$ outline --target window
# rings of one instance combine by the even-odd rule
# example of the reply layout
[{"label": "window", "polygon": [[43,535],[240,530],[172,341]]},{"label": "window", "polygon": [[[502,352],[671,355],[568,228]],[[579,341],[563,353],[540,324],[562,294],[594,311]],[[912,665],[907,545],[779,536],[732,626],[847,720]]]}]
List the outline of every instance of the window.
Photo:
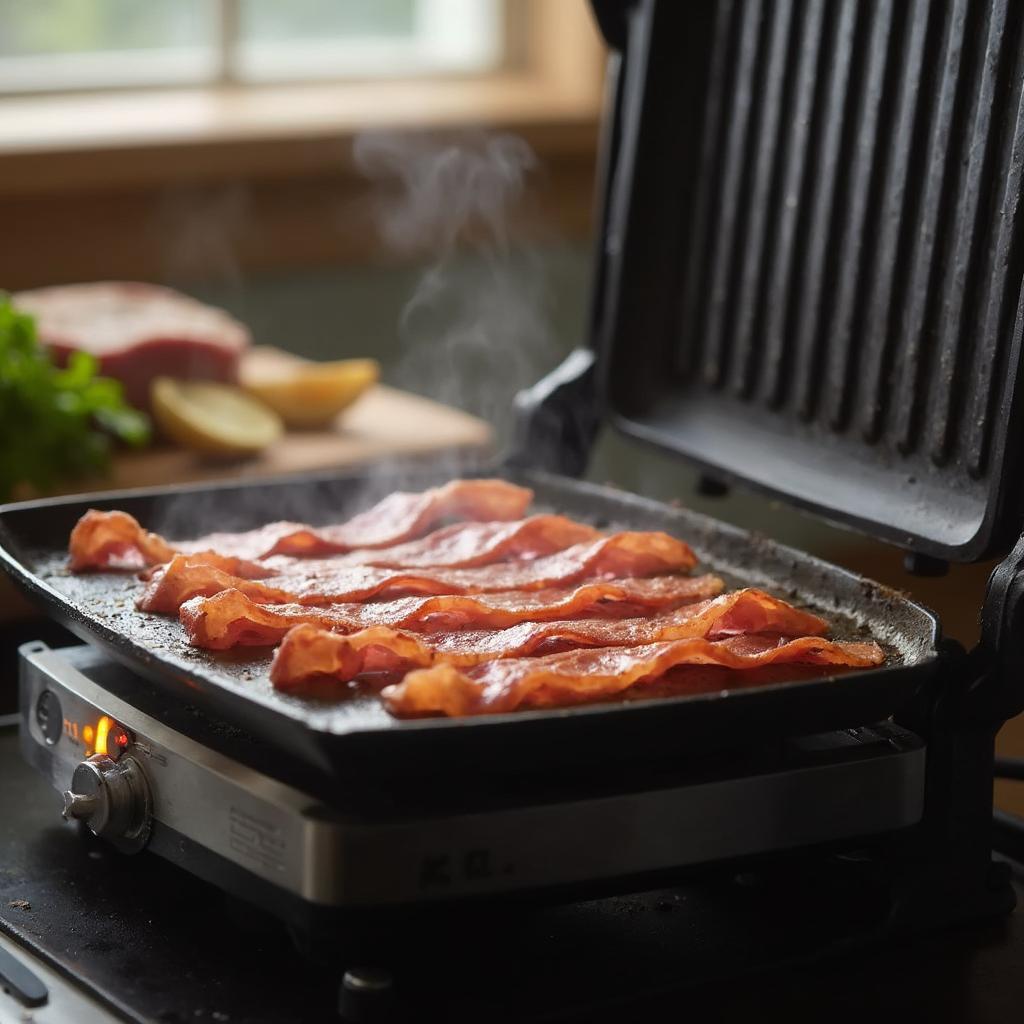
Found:
[{"label": "window", "polygon": [[[606,54],[588,0],[0,0],[0,224],[17,245],[0,246],[0,282],[10,289],[105,276],[161,279],[168,271],[169,231],[186,199],[194,210],[220,209],[222,196],[244,197],[245,213],[232,233],[232,259],[248,270],[336,264],[340,260],[364,261],[372,244],[369,232],[338,224],[358,224],[366,210],[365,181],[351,164],[351,141],[365,130],[452,132],[484,126],[525,137],[546,168],[536,179],[545,219],[566,237],[580,237],[590,228],[592,172]],[[219,246],[196,245],[204,259],[215,259]]]},{"label": "window", "polygon": [[513,0],[247,0],[0,0],[0,94],[141,86],[299,81],[480,73],[497,69],[506,59],[506,2],[515,7]]}]

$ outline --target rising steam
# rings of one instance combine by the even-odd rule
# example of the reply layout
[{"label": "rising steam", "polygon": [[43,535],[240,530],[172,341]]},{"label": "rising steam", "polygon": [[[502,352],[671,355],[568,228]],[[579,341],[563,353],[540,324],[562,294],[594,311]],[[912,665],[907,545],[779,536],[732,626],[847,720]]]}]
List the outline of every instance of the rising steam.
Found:
[{"label": "rising steam", "polygon": [[465,134],[456,141],[373,133],[358,137],[353,148],[356,167],[374,183],[375,218],[382,242],[397,256],[430,261],[398,318],[400,357],[394,376],[396,383],[477,414],[493,424],[499,443],[508,433],[513,393],[536,380],[550,364],[554,347],[544,284],[546,274],[538,250],[519,243],[509,224],[522,213],[536,159],[524,139],[504,134]]},{"label": "rising steam", "polygon": [[[494,426],[498,447],[508,437],[513,394],[538,379],[559,357],[550,323],[545,266],[539,247],[525,245],[509,225],[523,213],[537,159],[522,138],[490,134],[463,135],[455,142],[424,137],[374,133],[357,138],[353,152],[357,168],[370,180],[374,219],[381,241],[392,255],[426,265],[396,321],[401,353],[390,378],[395,384],[480,415]],[[188,538],[212,530],[245,529],[277,518],[316,523],[338,522],[395,489],[418,489],[464,474],[478,463],[476,456],[455,452],[432,458],[429,478],[393,459],[354,469],[352,479],[325,487],[246,488],[240,496],[228,490],[201,491],[162,501],[150,527],[172,538]],[[183,242],[186,256],[211,243],[200,220]],[[226,233],[212,240],[223,246]],[[237,217],[235,206],[224,211]]]}]

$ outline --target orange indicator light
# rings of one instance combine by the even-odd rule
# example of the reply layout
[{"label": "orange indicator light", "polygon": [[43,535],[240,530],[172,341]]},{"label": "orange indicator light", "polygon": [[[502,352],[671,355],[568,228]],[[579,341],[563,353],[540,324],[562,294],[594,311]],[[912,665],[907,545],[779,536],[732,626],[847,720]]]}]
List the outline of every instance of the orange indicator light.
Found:
[{"label": "orange indicator light", "polygon": [[83,730],[83,739],[87,745],[91,745],[95,735],[95,731],[91,725],[86,725]]},{"label": "orange indicator light", "polygon": [[102,716],[97,723],[95,741],[95,752],[98,754],[108,754],[108,739],[110,731],[114,724],[113,720],[106,716]]}]

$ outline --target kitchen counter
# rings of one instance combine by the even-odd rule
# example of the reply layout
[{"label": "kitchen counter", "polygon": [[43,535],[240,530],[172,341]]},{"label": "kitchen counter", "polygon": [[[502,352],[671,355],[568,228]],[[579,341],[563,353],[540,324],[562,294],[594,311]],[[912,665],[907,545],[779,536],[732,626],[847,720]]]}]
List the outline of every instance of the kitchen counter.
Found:
[{"label": "kitchen counter", "polygon": [[[451,914],[440,920],[428,944],[414,947],[405,978],[415,995],[413,1020],[719,1021],[904,1021],[1016,1023],[1024,1003],[1024,915],[1020,910],[1004,921],[940,931],[815,962],[807,956],[864,910],[854,892],[834,904],[795,888],[782,899],[758,893],[747,881],[723,878],[637,895],[548,908],[523,905],[483,915],[470,931]],[[241,1024],[315,1024],[333,1020],[338,967],[317,965],[298,955],[281,927],[151,854],[125,858],[59,818],[60,797],[19,759],[15,731],[9,727],[0,736],[0,928],[55,959],[120,1006],[127,1019],[165,1024],[215,1020]],[[734,969],[765,964],[766,959],[780,962],[736,981]]]}]

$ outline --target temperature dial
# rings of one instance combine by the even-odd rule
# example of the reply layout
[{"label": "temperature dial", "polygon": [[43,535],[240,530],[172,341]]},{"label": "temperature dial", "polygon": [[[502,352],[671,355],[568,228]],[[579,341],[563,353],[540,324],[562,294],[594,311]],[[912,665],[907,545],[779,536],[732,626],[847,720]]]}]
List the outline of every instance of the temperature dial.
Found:
[{"label": "temperature dial", "polygon": [[149,839],[151,820],[151,799],[149,786],[144,771],[134,757],[124,756],[117,761],[105,754],[96,754],[77,765],[73,774],[70,789],[64,793],[64,818],[81,820],[96,835],[107,840],[123,852],[138,852]]}]

